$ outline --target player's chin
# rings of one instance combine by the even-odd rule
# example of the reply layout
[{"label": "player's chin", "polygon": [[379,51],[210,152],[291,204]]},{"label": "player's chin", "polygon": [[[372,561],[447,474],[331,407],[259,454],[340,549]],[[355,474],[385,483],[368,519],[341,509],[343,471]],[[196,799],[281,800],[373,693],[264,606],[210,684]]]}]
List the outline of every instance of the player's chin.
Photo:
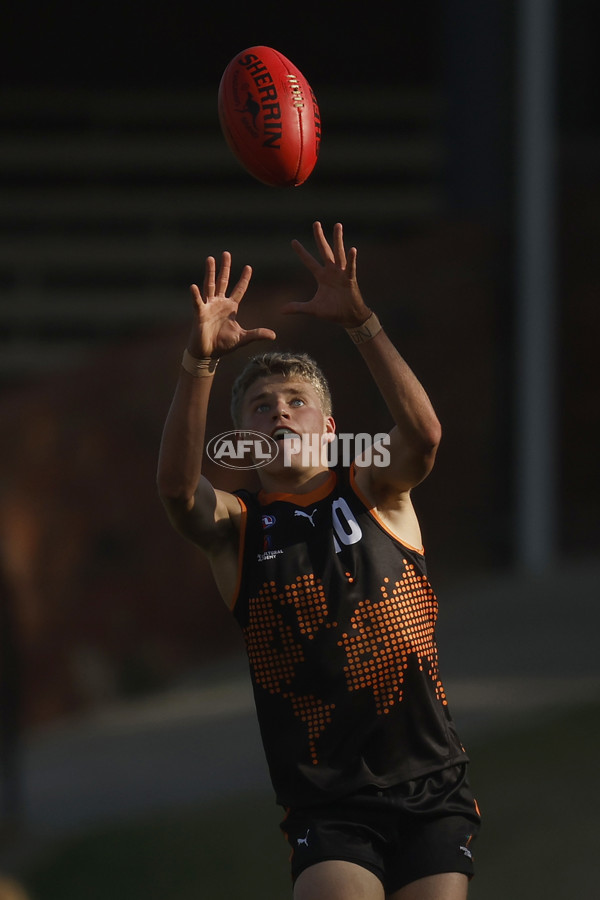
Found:
[{"label": "player's chin", "polygon": [[274,461],[274,465],[277,466],[278,471],[285,472],[302,472],[307,469],[306,463],[303,463],[301,457],[294,455],[289,456],[285,455],[281,455],[278,459]]},{"label": "player's chin", "polygon": [[278,456],[260,467],[260,472],[271,475],[292,476],[299,475],[306,471],[307,467],[299,454],[289,454],[280,453]]},{"label": "player's chin", "polygon": [[259,473],[262,472],[273,474],[285,471],[288,467],[285,460],[279,455],[267,462],[263,460],[256,460],[254,467]]}]

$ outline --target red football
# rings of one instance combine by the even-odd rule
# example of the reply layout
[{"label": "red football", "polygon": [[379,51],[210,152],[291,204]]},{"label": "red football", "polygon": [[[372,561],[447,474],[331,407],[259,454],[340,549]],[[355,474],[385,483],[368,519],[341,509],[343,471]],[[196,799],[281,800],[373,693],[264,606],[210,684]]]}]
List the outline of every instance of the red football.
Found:
[{"label": "red football", "polygon": [[321,134],[319,109],[316,98],[306,79],[294,64],[278,51],[265,46],[253,46],[235,56],[225,70],[220,83],[218,98],[219,119],[227,142],[240,163],[259,181],[272,186],[296,186],[302,184],[312,172],[317,160]]}]

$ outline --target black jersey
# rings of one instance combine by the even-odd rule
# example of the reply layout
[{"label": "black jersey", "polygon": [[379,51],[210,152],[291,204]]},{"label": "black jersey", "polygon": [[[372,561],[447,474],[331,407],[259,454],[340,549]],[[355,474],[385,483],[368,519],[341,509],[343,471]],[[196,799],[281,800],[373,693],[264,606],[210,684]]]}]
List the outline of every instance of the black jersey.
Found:
[{"label": "black jersey", "polygon": [[278,803],[293,807],[323,802],[355,791],[369,784],[385,787],[467,760],[454,728],[439,673],[434,633],[438,604],[427,578],[423,553],[394,537],[361,496],[351,473],[332,470],[323,486],[306,495],[236,492],[243,509],[240,584],[233,611],[245,638],[261,735]]}]

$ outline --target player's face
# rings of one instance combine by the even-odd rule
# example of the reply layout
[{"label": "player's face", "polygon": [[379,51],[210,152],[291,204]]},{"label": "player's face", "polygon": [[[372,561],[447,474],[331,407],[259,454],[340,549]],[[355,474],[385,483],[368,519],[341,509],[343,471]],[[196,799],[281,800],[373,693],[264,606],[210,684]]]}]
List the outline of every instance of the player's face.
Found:
[{"label": "player's face", "polygon": [[[318,441],[327,440],[326,435],[333,435],[335,431],[335,423],[332,417],[324,414],[317,392],[310,382],[299,379],[288,379],[278,375],[257,379],[248,389],[242,405],[242,427],[250,430],[259,431],[270,436],[277,441],[294,441],[294,435]],[[293,469],[301,464],[301,454],[291,454]],[[280,464],[285,457],[290,466],[290,454],[280,453],[276,461]]]}]

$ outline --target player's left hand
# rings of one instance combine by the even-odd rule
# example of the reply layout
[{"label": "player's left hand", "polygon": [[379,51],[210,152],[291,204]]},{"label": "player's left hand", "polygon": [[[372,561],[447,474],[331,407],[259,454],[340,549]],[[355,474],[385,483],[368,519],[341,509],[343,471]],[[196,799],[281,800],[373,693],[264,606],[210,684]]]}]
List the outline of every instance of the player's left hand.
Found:
[{"label": "player's left hand", "polygon": [[364,302],[357,282],[356,273],[357,250],[353,247],[345,251],[342,223],[334,225],[332,247],[325,237],[321,223],[317,221],[313,226],[313,234],[322,261],[321,263],[297,240],[292,241],[292,246],[305,266],[316,277],[317,289],[311,300],[289,302],[281,311],[286,314],[305,314],[329,321],[338,323],[346,328],[355,328],[362,324],[369,318],[371,311]]}]

